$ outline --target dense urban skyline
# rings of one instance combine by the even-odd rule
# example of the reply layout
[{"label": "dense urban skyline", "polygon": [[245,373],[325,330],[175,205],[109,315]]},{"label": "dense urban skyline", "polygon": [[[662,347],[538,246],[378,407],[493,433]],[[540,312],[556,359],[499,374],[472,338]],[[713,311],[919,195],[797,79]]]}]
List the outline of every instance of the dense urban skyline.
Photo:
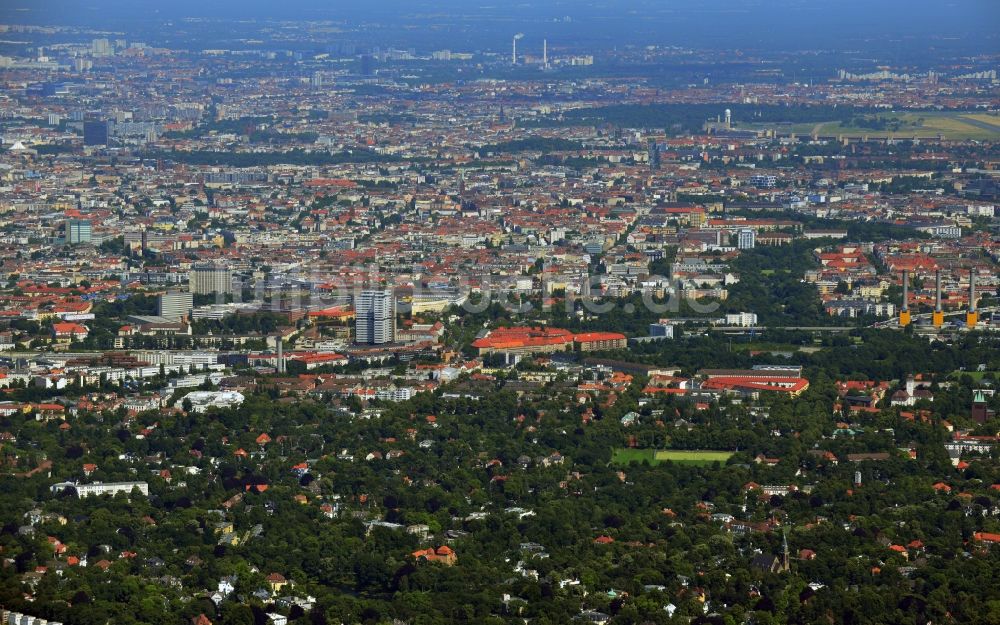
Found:
[{"label": "dense urban skyline", "polygon": [[1000,249],[1000,8],[994,1],[806,1],[371,2],[163,2],[9,0],[0,14],[0,625],[688,625],[1000,623]]}]

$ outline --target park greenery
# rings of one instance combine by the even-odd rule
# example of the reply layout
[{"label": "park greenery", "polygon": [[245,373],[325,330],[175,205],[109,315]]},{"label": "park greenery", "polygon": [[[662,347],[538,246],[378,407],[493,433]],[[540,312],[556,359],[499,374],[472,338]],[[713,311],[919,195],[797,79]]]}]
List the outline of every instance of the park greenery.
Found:
[{"label": "park greenery", "polygon": [[[576,403],[564,377],[525,392],[521,378],[534,369],[526,363],[484,382],[465,378],[403,403],[379,405],[360,419],[360,404],[326,396],[286,403],[265,380],[240,408],[200,414],[168,413],[82,413],[68,429],[21,414],[2,417],[0,428],[17,436],[2,447],[5,461],[17,456],[18,472],[51,460],[51,472],[2,480],[6,505],[0,512],[0,548],[16,557],[0,571],[0,603],[68,623],[180,623],[201,613],[222,624],[263,622],[265,612],[280,610],[297,623],[514,623],[568,623],[584,608],[612,615],[615,623],[706,622],[705,599],[720,622],[884,623],[989,622],[1000,613],[1000,591],[993,582],[997,552],[970,552],[973,533],[999,529],[991,512],[999,503],[980,486],[1000,482],[1000,469],[986,460],[956,471],[941,447],[946,438],[937,418],[968,425],[967,402],[978,363],[1000,370],[996,339],[970,333],[949,346],[900,333],[858,330],[777,362],[800,363],[812,385],[797,399],[770,394],[753,403],[697,405],[683,398],[642,399],[646,378],[638,374],[614,402]],[[834,411],[836,379],[897,380],[914,371],[914,363],[935,379],[934,421],[906,420],[896,408],[850,417]],[[632,362],[681,366],[683,376],[706,366],[740,367],[769,360],[727,347],[727,339],[706,334],[640,347],[631,357]],[[151,494],[82,499],[48,492],[53,481],[78,479],[84,462],[97,465],[89,480],[147,480]],[[17,578],[41,566],[56,566],[48,535],[91,563],[40,579],[30,606],[21,599]],[[309,613],[259,592],[274,571],[296,583],[282,594],[316,599]],[[454,567],[416,561],[410,554],[428,544],[450,543],[459,558]],[[705,510],[763,523],[778,520],[782,530],[734,534]],[[785,536],[793,556],[788,573],[763,572],[752,565],[757,552],[780,554]],[[835,454],[889,452],[882,462],[834,464],[811,452],[817,448]],[[815,485],[785,496],[760,497],[744,488],[749,483]],[[913,562],[892,554],[885,546],[916,540],[923,545]],[[233,595],[216,605],[207,594],[229,577],[236,579]],[[218,523],[232,521],[238,544],[219,544]],[[815,346],[809,334],[789,332],[768,340]],[[19,529],[33,508],[48,518],[28,533]],[[933,490],[942,475],[965,498]],[[429,541],[398,527],[425,526]],[[775,466],[754,462],[758,456],[781,459]],[[850,434],[838,434],[843,419],[851,419]],[[333,516],[322,513],[322,502],[336,506]],[[897,449],[914,448],[915,461]],[[799,559],[804,548],[816,558]]]}]

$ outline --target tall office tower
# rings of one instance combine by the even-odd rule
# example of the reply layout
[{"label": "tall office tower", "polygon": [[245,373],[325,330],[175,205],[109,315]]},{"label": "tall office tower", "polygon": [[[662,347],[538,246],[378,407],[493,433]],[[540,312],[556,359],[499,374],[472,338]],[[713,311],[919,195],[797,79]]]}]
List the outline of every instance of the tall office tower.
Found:
[{"label": "tall office tower", "polygon": [[90,221],[85,219],[68,219],[64,225],[65,230],[64,235],[65,243],[70,245],[87,244],[92,241],[92,225]]},{"label": "tall office tower", "polygon": [[160,295],[158,298],[158,315],[173,321],[178,321],[182,318],[190,315],[193,308],[193,292],[172,291]]},{"label": "tall office tower", "polygon": [[107,121],[85,121],[83,126],[84,142],[84,146],[107,146],[108,142],[109,130]]},{"label": "tall office tower", "polygon": [[212,265],[195,265],[189,273],[189,291],[194,294],[224,294],[233,293],[232,279],[233,275],[227,267]]},{"label": "tall office tower", "polygon": [[652,138],[648,143],[648,160],[651,171],[655,171],[659,170],[661,162],[660,152],[658,144]]},{"label": "tall office tower", "polygon": [[737,241],[737,246],[739,250],[753,249],[755,246],[755,230],[748,228],[738,230]]},{"label": "tall office tower", "polygon": [[392,290],[363,290],[355,302],[355,339],[356,343],[373,344],[382,344],[395,342],[395,301]]}]

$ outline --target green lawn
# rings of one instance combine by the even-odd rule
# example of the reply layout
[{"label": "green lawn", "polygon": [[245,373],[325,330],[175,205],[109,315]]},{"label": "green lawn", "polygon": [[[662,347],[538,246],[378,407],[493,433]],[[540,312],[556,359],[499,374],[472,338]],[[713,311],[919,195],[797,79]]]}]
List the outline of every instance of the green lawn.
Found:
[{"label": "green lawn", "polygon": [[724,463],[732,456],[733,452],[708,450],[664,450],[642,449],[614,449],[612,457],[612,464],[626,465],[632,462],[647,462],[652,465],[656,465],[662,462],[669,461],[684,464],[703,466],[710,465],[715,462]]},{"label": "green lawn", "polygon": [[632,462],[636,462],[641,463],[645,461],[655,465],[655,450],[649,449],[619,448],[613,450],[612,460],[612,464],[626,465]]},{"label": "green lawn", "polygon": [[[967,371],[955,370],[949,377],[957,379],[966,374],[968,374],[976,383],[981,382],[985,375],[991,372],[981,371]],[[992,372],[995,377],[1000,377],[1000,372]]]},{"label": "green lawn", "polygon": [[921,112],[879,113],[883,118],[900,120],[905,126],[894,132],[864,128],[846,127],[835,121],[814,123],[780,124],[744,124],[742,128],[759,130],[774,129],[780,136],[792,133],[801,136],[808,136],[814,133],[823,136],[841,136],[853,138],[865,137],[876,138],[891,136],[899,139],[916,138],[936,138],[939,134],[950,140],[976,139],[981,140],[1000,140],[1000,118],[971,112],[951,111],[944,112],[922,111]]}]

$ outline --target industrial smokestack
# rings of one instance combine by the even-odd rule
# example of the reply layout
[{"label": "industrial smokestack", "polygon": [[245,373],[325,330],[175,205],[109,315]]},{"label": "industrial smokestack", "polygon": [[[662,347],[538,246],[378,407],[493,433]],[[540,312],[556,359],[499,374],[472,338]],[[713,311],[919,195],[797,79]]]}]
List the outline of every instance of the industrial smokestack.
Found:
[{"label": "industrial smokestack", "polygon": [[512,65],[517,65],[517,44],[518,40],[524,37],[523,33],[518,33],[513,37],[512,48]]},{"label": "industrial smokestack", "polygon": [[899,326],[904,327],[910,324],[911,317],[908,305],[908,271],[904,270],[902,276],[902,307],[899,314]]},{"label": "industrial smokestack", "polygon": [[974,269],[970,273],[970,280],[969,303],[969,311],[973,313],[977,312],[977,302],[976,289],[975,278],[976,278]]},{"label": "industrial smokestack", "polygon": [[934,327],[942,327],[944,319],[943,317],[942,300],[941,273],[939,269],[935,273],[935,309],[932,315],[932,323]]},{"label": "industrial smokestack", "polygon": [[902,276],[902,311],[908,311],[908,271],[904,270]]},{"label": "industrial smokestack", "polygon": [[547,39],[543,39],[543,69],[548,69],[547,43]]},{"label": "industrial smokestack", "polygon": [[977,300],[975,285],[975,270],[974,268],[970,270],[969,285],[970,283],[969,297],[969,304],[966,322],[969,329],[974,329],[978,323]]},{"label": "industrial smokestack", "polygon": [[940,270],[936,270],[935,275],[935,287],[936,291],[935,306],[935,312],[942,312],[942,295],[941,278],[941,274]]}]

